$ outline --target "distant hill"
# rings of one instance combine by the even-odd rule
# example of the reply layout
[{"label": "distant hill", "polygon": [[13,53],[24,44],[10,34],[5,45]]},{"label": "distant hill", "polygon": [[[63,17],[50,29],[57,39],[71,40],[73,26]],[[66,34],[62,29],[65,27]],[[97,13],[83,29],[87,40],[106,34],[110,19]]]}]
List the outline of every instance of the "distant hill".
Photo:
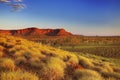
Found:
[{"label": "distant hill", "polygon": [[25,35],[23,36],[32,35],[41,35],[54,36],[66,36],[71,35],[73,34],[69,32],[64,29],[40,29],[35,27],[31,27],[31,28],[20,29],[16,30],[0,30],[0,33],[7,35]]}]

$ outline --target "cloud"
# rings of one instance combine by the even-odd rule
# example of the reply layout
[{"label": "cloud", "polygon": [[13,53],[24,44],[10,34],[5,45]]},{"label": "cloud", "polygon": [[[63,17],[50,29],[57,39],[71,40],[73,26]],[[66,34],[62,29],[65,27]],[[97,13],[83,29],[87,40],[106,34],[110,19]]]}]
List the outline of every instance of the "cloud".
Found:
[{"label": "cloud", "polygon": [[13,8],[12,11],[12,12],[16,11],[20,11],[20,10],[25,8],[26,6],[26,5],[22,3],[19,3],[15,4],[7,4]]},{"label": "cloud", "polygon": [[14,2],[23,2],[23,0],[14,0]]},{"label": "cloud", "polygon": [[23,0],[0,0],[0,3],[4,3],[9,6],[12,7],[12,11],[11,9],[12,12],[19,11],[25,8],[26,8],[26,6],[23,2]]},{"label": "cloud", "polygon": [[1,3],[6,3],[10,2],[10,0],[0,0]]}]

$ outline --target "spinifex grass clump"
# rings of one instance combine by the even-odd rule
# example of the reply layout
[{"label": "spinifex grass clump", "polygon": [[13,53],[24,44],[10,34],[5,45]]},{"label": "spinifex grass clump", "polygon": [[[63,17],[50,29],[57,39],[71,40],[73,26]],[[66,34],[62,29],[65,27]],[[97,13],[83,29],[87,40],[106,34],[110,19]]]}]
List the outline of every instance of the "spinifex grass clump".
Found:
[{"label": "spinifex grass clump", "polygon": [[15,67],[14,61],[10,59],[6,58],[0,58],[0,69],[3,70],[12,70],[13,71]]},{"label": "spinifex grass clump", "polygon": [[42,68],[41,73],[41,78],[42,76],[44,80],[60,80],[64,78],[64,70],[66,66],[66,65],[63,61],[58,58],[51,57],[53,58],[49,58],[47,61],[46,65]]},{"label": "spinifex grass clump", "polygon": [[15,59],[16,64],[15,62],[16,65],[20,65],[26,63],[27,63],[27,59],[24,57],[19,57]]},{"label": "spinifex grass clump", "polygon": [[0,80],[41,80],[34,74],[32,74],[28,72],[18,71],[13,71],[9,72],[11,71],[5,71],[7,72],[2,72],[0,75]]},{"label": "spinifex grass clump", "polygon": [[90,70],[84,69],[86,70],[75,70],[74,74],[75,80],[102,80],[102,78],[100,74],[95,71],[91,70]]},{"label": "spinifex grass clump", "polygon": [[80,64],[84,67],[87,68],[92,68],[94,66],[91,60],[92,59],[85,58],[87,57],[79,56],[78,55],[79,63]]},{"label": "spinifex grass clump", "polygon": [[4,53],[4,47],[0,45],[0,59],[3,55]]}]

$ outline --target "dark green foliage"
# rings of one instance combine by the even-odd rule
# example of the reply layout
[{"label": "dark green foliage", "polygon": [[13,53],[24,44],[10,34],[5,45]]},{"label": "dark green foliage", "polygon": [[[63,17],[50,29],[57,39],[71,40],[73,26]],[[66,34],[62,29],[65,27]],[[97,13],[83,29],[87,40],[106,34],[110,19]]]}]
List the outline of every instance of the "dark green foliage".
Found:
[{"label": "dark green foliage", "polygon": [[86,46],[84,45],[90,46],[94,46],[103,45],[101,46],[105,45],[103,46],[109,45],[107,46],[112,45],[117,46],[115,45],[119,46],[120,44],[120,37],[118,36],[39,36],[35,35],[37,36],[19,36],[25,38],[29,40],[30,40],[40,43],[38,42],[45,44],[47,44],[53,46],[58,46],[56,47],[63,46]]},{"label": "dark green foliage", "polygon": [[66,48],[63,47],[63,49],[74,52],[79,52],[92,54],[105,57],[114,58],[120,58],[120,47],[118,46],[79,46],[75,48],[70,47]]}]

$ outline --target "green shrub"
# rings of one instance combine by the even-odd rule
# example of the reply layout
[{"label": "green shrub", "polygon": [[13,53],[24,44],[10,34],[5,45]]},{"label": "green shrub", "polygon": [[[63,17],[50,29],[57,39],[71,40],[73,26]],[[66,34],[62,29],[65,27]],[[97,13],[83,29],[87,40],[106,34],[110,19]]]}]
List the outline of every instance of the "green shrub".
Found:
[{"label": "green shrub", "polygon": [[11,72],[2,72],[0,75],[0,80],[41,80],[34,74],[29,73],[27,72],[17,71],[13,71]]},{"label": "green shrub", "polygon": [[78,80],[102,80],[101,75],[100,77],[100,73],[99,75],[96,71],[84,69],[85,70],[75,70],[74,75],[75,78],[73,79]]}]

